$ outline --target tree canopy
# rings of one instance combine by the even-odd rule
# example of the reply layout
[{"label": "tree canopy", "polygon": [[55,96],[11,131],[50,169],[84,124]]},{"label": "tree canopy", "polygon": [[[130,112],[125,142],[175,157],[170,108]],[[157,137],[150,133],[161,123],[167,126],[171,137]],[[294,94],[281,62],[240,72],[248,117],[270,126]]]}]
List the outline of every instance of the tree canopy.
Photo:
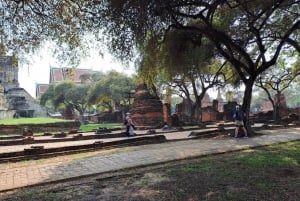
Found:
[{"label": "tree canopy", "polygon": [[[299,0],[267,0],[263,3],[258,0],[244,1],[228,0],[177,1],[175,0],[153,1],[140,2],[142,1],[127,0],[122,2],[112,1],[107,1],[107,10],[104,9],[106,14],[103,19],[110,23],[107,28],[112,36],[116,36],[113,45],[120,45],[119,50],[123,47],[132,47],[133,43],[139,48],[143,47],[144,43],[144,38],[149,37],[159,38],[162,43],[167,35],[173,30],[180,30],[186,32],[195,43],[199,43],[204,36],[213,42],[219,53],[224,59],[231,63],[238,75],[245,85],[245,90],[242,108],[248,113],[250,108],[252,89],[254,82],[259,75],[277,63],[278,58],[284,49],[300,51],[299,38],[300,18],[299,5]],[[117,54],[123,57],[129,55],[127,50],[126,55],[122,54]]]},{"label": "tree canopy", "polygon": [[270,65],[275,63],[282,48],[289,46],[299,51],[299,0],[265,0],[263,5],[260,0],[243,1],[231,0],[205,0],[193,1],[171,0],[152,0],[146,1],[126,0],[122,1],[110,0],[97,1],[71,0],[54,0],[50,2],[39,0],[0,0],[1,14],[1,42],[10,50],[18,51],[18,46],[22,50],[29,50],[48,39],[53,40],[60,44],[68,44],[71,49],[84,46],[82,36],[88,32],[98,37],[100,32],[107,35],[109,39],[108,43],[111,51],[121,58],[126,59],[133,57],[136,52],[136,48],[143,46],[146,37],[158,36],[162,40],[170,30],[177,29],[190,33],[191,39],[198,43],[203,35],[213,41],[223,57],[238,66],[237,70],[242,79],[246,79],[247,74],[263,72]]},{"label": "tree canopy", "polygon": [[118,72],[114,71],[110,71],[103,76],[97,77],[100,78],[90,85],[88,93],[88,103],[98,105],[98,107],[102,107],[105,110],[111,112],[117,109],[122,109],[121,107],[129,103],[127,95],[130,91],[135,89],[134,80],[128,76]]},{"label": "tree canopy", "polygon": [[62,82],[57,84],[53,84],[49,86],[48,90],[41,96],[40,101],[41,105],[49,105],[49,106],[54,108],[55,109],[62,108],[66,109],[70,109],[72,113],[77,112],[79,113],[79,117],[81,122],[83,123],[84,121],[84,114],[88,108],[91,104],[88,101],[88,91],[89,85],[83,85],[85,84],[77,85],[73,82],[65,81],[67,82]]},{"label": "tree canopy", "polygon": [[101,73],[85,74],[81,76],[83,83],[77,84],[71,81],[67,81],[59,83],[51,84],[46,92],[40,97],[40,101],[41,105],[46,105],[50,108],[54,108],[54,110],[60,108],[71,110],[72,114],[78,113],[80,118],[81,122],[84,122],[84,114],[92,107],[97,107],[98,111],[107,111],[112,112],[118,110],[124,111],[128,109],[130,102],[128,95],[130,91],[135,89],[134,84],[134,79],[128,76],[115,71],[111,71],[107,73]]},{"label": "tree canopy", "polygon": [[87,20],[87,13],[83,12],[85,5],[94,4],[92,1],[76,0],[55,0],[51,1],[37,0],[0,0],[0,42],[7,51],[8,54],[15,54],[22,60],[24,55],[38,51],[39,47],[41,49],[46,41],[50,41],[58,46],[56,50],[48,50],[49,53],[57,54],[60,59],[63,60],[75,63],[85,54],[88,49],[93,47],[93,43],[89,42],[86,36],[88,32],[89,34],[96,33],[93,35],[97,40],[99,29],[95,30],[90,27],[94,24]]}]

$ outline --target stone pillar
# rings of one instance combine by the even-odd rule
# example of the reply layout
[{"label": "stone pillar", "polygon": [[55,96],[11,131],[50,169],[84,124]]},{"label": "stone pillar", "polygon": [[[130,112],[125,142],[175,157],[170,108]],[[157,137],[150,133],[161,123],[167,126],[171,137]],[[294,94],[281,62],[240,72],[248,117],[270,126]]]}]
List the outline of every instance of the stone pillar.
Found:
[{"label": "stone pillar", "polygon": [[164,122],[165,122],[169,125],[173,124],[172,123],[171,114],[171,105],[169,103],[165,103],[163,106],[163,110]]},{"label": "stone pillar", "polygon": [[167,89],[166,99],[165,100],[165,104],[163,106],[163,112],[164,118],[164,122],[168,124],[169,126],[172,125],[171,111],[172,95],[172,91],[169,86]]},{"label": "stone pillar", "polygon": [[2,85],[0,83],[0,110],[6,110],[4,111],[8,110],[9,106],[9,103],[8,105],[7,100],[4,94],[4,89]]},{"label": "stone pillar", "polygon": [[218,100],[213,100],[213,109],[216,111],[218,111]]},{"label": "stone pillar", "polygon": [[234,111],[237,104],[236,102],[230,102],[230,101],[222,107],[224,107],[224,115],[223,120],[228,121],[233,121],[233,111]]},{"label": "stone pillar", "polygon": [[277,118],[279,118],[283,116],[288,115],[288,113],[289,113],[287,108],[286,99],[284,94],[279,94],[281,95],[276,94],[274,98],[275,107],[277,107]]}]

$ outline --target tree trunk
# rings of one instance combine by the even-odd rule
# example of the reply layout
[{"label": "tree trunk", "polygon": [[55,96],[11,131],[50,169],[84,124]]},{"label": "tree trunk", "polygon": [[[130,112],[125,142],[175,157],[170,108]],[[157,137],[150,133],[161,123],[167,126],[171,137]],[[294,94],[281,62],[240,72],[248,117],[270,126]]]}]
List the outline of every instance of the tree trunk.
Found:
[{"label": "tree trunk", "polygon": [[278,105],[273,104],[273,115],[272,113],[273,117],[273,120],[276,121],[277,121],[277,115],[278,109]]},{"label": "tree trunk", "polygon": [[193,108],[192,111],[192,117],[195,118],[196,122],[201,123],[202,123],[202,105],[200,100],[200,102],[198,101],[196,102],[195,102],[192,108]]},{"label": "tree trunk", "polygon": [[194,117],[195,111],[195,106],[193,102],[190,98],[187,98],[189,110],[189,113],[188,114],[184,114],[189,116],[191,117]]},{"label": "tree trunk", "polygon": [[85,125],[86,123],[85,119],[84,114],[80,112],[79,115],[79,121],[81,125]]},{"label": "tree trunk", "polygon": [[242,110],[245,111],[246,115],[246,123],[245,127],[247,130],[249,136],[254,135],[255,133],[252,128],[249,121],[250,107],[251,103],[252,93],[254,82],[255,79],[254,79],[250,77],[246,82],[245,85],[245,90],[243,100]]},{"label": "tree trunk", "polygon": [[196,111],[198,111],[198,116],[197,114],[196,120],[198,123],[202,123],[202,101],[205,95],[206,91],[206,90],[203,89],[199,96],[196,97],[197,102],[196,103]]},{"label": "tree trunk", "polygon": [[275,121],[281,120],[279,119],[281,118],[280,115],[281,101],[281,93],[279,90],[277,93],[277,97],[276,110],[276,114],[275,119],[276,117]]}]

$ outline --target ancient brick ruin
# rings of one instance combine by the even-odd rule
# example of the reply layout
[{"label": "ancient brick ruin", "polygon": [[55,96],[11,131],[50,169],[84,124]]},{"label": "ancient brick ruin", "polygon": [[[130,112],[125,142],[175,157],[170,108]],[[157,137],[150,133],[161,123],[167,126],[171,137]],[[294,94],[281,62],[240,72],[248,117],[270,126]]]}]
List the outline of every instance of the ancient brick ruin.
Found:
[{"label": "ancient brick ruin", "polygon": [[134,101],[132,105],[132,108],[130,112],[132,113],[132,118],[136,126],[147,126],[151,127],[162,126],[164,121],[163,118],[163,105],[159,98],[152,95],[150,93],[147,88],[146,84],[141,84],[136,88],[136,92],[134,96]]}]

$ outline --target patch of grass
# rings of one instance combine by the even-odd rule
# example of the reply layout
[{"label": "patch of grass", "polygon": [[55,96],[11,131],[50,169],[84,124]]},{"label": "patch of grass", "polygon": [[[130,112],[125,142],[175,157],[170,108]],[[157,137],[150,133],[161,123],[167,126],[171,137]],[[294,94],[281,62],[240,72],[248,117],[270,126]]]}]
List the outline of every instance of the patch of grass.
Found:
[{"label": "patch of grass", "polygon": [[189,164],[183,167],[182,167],[181,171],[182,171],[189,174],[192,173],[202,172],[206,172],[210,170],[211,169],[213,164],[209,163],[203,163],[199,164]]},{"label": "patch of grass", "polygon": [[81,125],[79,130],[85,132],[92,131],[98,129],[99,127],[104,128],[109,128],[107,129],[116,128],[121,128],[122,124],[121,126],[121,123],[109,123],[105,124],[93,124]]},{"label": "patch of grass", "polygon": [[56,200],[57,195],[56,194],[52,192],[48,192],[38,193],[33,191],[29,191],[29,192],[24,195],[25,196],[20,197],[18,196],[11,199],[7,199],[7,201],[19,201],[36,200],[47,201],[51,201]]},{"label": "patch of grass", "polygon": [[0,124],[7,125],[27,124],[38,124],[49,123],[64,122],[68,122],[73,121],[75,120],[70,120],[60,119],[44,117],[39,117],[37,118],[24,118],[6,119],[2,119],[0,120]]},{"label": "patch of grass", "polygon": [[11,135],[4,134],[0,134],[0,138],[10,137]]},{"label": "patch of grass", "polygon": [[[73,121],[75,120],[70,120],[51,118],[45,117],[41,117],[37,118],[26,118],[6,119],[1,119],[0,121],[0,125],[9,125],[28,124],[43,124],[48,123],[67,122]],[[80,126],[79,131],[86,132],[94,131],[100,127],[103,128],[109,128],[107,129],[116,128],[121,128],[123,124],[119,123],[106,123],[98,124],[90,123],[92,124],[82,125]],[[34,133],[35,136],[43,135],[45,133]],[[5,137],[10,136],[12,135],[8,135],[0,134],[0,137]]]},{"label": "patch of grass", "polygon": [[257,153],[251,156],[242,156],[236,159],[239,161],[248,166],[250,166],[256,168],[265,168],[285,166],[290,166],[299,165],[299,161],[295,158],[285,155],[281,153],[263,153],[259,152],[261,153]]},{"label": "patch of grass", "polygon": [[299,166],[300,164],[300,143],[296,141],[297,142],[292,142],[274,145],[269,146],[267,147],[268,151],[267,152],[263,149],[257,149],[254,153],[245,155],[241,155],[235,159],[238,161],[247,166],[250,166],[254,168],[268,168],[284,166],[286,167]]},{"label": "patch of grass", "polygon": [[226,201],[227,200],[239,200],[239,196],[235,193],[227,193],[222,196],[220,196],[218,200],[222,201],[222,200]]},{"label": "patch of grass", "polygon": [[167,196],[175,196],[171,192],[180,189],[182,193],[175,195],[182,200],[188,200],[194,198],[191,200],[284,200],[296,200],[300,195],[298,191],[300,187],[299,178],[300,180],[300,141],[296,141],[287,143],[277,144],[252,150],[246,152],[244,151],[200,158],[176,167],[168,168],[164,171],[165,177],[171,178],[172,182],[163,182],[156,186],[156,190],[166,192]]}]

